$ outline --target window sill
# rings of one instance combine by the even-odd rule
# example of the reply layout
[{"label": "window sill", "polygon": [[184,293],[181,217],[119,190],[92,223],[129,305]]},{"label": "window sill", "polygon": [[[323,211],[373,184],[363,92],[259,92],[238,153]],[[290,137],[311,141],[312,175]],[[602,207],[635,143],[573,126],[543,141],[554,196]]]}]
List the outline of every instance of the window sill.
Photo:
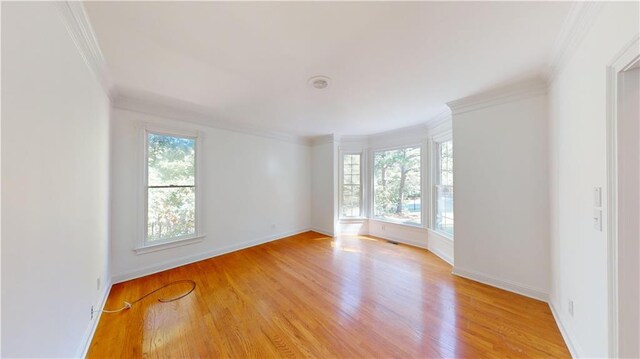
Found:
[{"label": "window sill", "polygon": [[198,243],[203,241],[205,235],[198,235],[198,236],[181,239],[169,242],[148,245],[146,246],[141,246],[133,249],[136,253],[136,255],[140,255],[149,253],[178,247],[186,245]]},{"label": "window sill", "polygon": [[455,241],[454,240],[454,237],[451,235],[445,232],[437,230],[432,229],[428,229],[431,234],[434,234],[439,236],[451,242]]},{"label": "window sill", "polygon": [[343,218],[340,218],[339,221],[341,223],[360,223],[364,222],[368,220],[366,217],[347,217]]}]

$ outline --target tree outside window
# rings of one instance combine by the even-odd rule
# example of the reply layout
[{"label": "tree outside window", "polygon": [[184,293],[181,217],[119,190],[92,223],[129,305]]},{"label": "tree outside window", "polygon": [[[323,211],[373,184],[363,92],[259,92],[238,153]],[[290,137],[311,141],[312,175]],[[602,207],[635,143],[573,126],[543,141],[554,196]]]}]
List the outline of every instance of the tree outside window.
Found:
[{"label": "tree outside window", "polygon": [[421,212],[421,147],[408,147],[399,149],[374,152],[374,216],[378,218],[400,223],[417,224],[422,224]]},{"label": "tree outside window", "polygon": [[147,210],[146,215],[147,221],[146,242],[156,242],[182,238],[194,235],[196,231],[196,213],[195,198],[196,194],[195,179],[195,149],[196,139],[151,133],[147,133]]},{"label": "tree outside window", "polygon": [[435,229],[443,232],[453,237],[454,225],[453,198],[453,142],[450,140],[437,144],[437,153],[438,169],[435,188]]}]

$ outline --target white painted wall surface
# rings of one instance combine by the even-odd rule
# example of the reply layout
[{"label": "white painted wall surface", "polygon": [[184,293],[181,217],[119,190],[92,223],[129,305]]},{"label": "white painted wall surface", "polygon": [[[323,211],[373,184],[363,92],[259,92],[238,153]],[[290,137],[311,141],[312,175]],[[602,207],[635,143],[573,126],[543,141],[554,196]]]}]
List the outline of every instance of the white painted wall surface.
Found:
[{"label": "white painted wall surface", "polygon": [[[98,82],[85,63],[63,23],[60,10],[55,3],[10,3],[2,2],[2,208],[2,357],[72,357],[80,354],[93,323],[90,319],[90,306],[99,304],[108,279],[109,101]],[[103,288],[97,289],[97,277],[102,279]]]},{"label": "white painted wall surface", "polygon": [[415,246],[427,249],[428,248],[427,237],[427,229],[422,227],[404,225],[373,219],[369,219],[368,230],[369,228],[369,234],[378,237]]},{"label": "white painted wall surface", "polygon": [[[166,269],[307,230],[310,226],[310,150],[308,146],[284,141],[202,126],[121,109],[114,109],[112,119],[112,167],[112,248],[113,258],[112,267],[114,282]],[[139,155],[143,138],[140,131],[146,123],[170,129],[196,130],[202,134],[200,138],[202,209],[201,219],[205,236],[203,242],[138,255],[133,251],[138,239],[138,200],[141,189],[138,181],[141,174]]]},{"label": "white painted wall surface", "polygon": [[334,143],[332,139],[330,142],[316,144],[311,147],[311,227],[316,230],[325,234],[334,235],[335,218],[334,214],[337,207],[334,190],[336,174],[335,153]]},{"label": "white painted wall surface", "polygon": [[454,240],[439,233],[439,232],[428,229],[427,242],[428,249],[433,253],[444,260],[451,265],[454,265]]},{"label": "white painted wall surface", "polygon": [[544,299],[548,290],[549,272],[547,157],[547,100],[545,94],[499,104],[453,115],[454,170],[455,199],[454,203],[455,219],[455,273],[535,297]]},{"label": "white painted wall surface", "polygon": [[338,221],[338,224],[336,228],[336,235],[342,235],[340,234],[351,235],[365,235],[369,233],[368,224],[368,219],[346,220],[343,219]]},{"label": "white painted wall surface", "polygon": [[[607,243],[606,232],[594,230],[592,220],[594,207],[593,198],[593,187],[603,187],[603,212],[606,207],[606,187],[607,177],[606,154],[606,68],[620,50],[638,34],[639,24],[638,14],[640,10],[637,2],[622,3],[605,3],[594,23],[576,51],[550,86],[550,148],[551,258],[552,278],[550,290],[550,299],[577,355],[581,357],[608,357],[607,304]],[[568,303],[570,299],[574,301],[574,315],[568,313]],[[603,213],[603,229],[607,226],[605,213]]]}]

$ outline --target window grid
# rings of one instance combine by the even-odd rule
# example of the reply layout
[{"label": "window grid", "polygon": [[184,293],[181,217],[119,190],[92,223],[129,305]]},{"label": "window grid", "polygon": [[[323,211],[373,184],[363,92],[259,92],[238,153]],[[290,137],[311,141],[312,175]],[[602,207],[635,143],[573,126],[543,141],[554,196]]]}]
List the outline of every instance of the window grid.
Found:
[{"label": "window grid", "polygon": [[435,196],[436,200],[435,209],[435,228],[450,235],[453,235],[454,221],[453,203],[454,199],[453,182],[453,144],[451,140],[440,142],[437,146],[437,151],[438,171],[437,182],[435,186]]},{"label": "window grid", "polygon": [[361,217],[361,154],[347,154],[343,156],[343,174],[342,197],[341,213],[343,217]]},{"label": "window grid", "polygon": [[147,132],[146,137],[146,204],[145,208],[146,228],[144,240],[145,244],[154,244],[168,242],[194,236],[196,232],[196,198],[196,163],[195,159],[196,139],[194,138]]}]

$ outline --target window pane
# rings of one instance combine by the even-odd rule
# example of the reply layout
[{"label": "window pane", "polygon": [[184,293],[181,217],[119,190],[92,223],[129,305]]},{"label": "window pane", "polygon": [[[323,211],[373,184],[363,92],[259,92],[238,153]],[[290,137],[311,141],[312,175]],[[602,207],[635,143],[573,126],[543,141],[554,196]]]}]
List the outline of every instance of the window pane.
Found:
[{"label": "window pane", "polygon": [[341,204],[341,215],[344,217],[358,217],[362,214],[360,212],[361,202],[360,179],[360,154],[343,155],[342,193]]},{"label": "window pane", "polygon": [[195,139],[191,138],[184,138],[150,133],[147,138],[148,144],[148,186],[179,185],[195,185]]},{"label": "window pane", "polygon": [[436,213],[435,224],[436,228],[453,236],[454,213],[453,210],[453,186],[438,185],[436,188]]},{"label": "window pane", "polygon": [[195,234],[195,187],[185,187],[181,188],[148,188],[148,207],[147,240],[150,241],[177,237]]},{"label": "window pane", "polygon": [[347,172],[350,168],[351,167],[345,167],[345,173],[343,177],[343,182],[345,185],[349,185],[353,184],[352,176]]},{"label": "window pane", "polygon": [[401,149],[376,152],[374,156],[374,213],[375,217],[402,223],[411,223],[418,224],[422,223],[421,214],[421,151],[419,147],[410,147]]},{"label": "window pane", "polygon": [[453,236],[454,221],[453,204],[453,145],[451,140],[439,143],[438,160],[439,160],[438,167],[440,172],[438,178],[439,182],[436,186],[435,211],[435,228]]},{"label": "window pane", "polygon": [[[345,198],[349,198],[353,195],[352,192],[352,185],[347,184],[343,186],[343,197]],[[345,203],[347,203],[346,200]]]},{"label": "window pane", "polygon": [[440,165],[440,180],[439,184],[444,185],[453,185],[453,150],[452,141],[447,141],[440,144],[440,151],[439,155]]}]

